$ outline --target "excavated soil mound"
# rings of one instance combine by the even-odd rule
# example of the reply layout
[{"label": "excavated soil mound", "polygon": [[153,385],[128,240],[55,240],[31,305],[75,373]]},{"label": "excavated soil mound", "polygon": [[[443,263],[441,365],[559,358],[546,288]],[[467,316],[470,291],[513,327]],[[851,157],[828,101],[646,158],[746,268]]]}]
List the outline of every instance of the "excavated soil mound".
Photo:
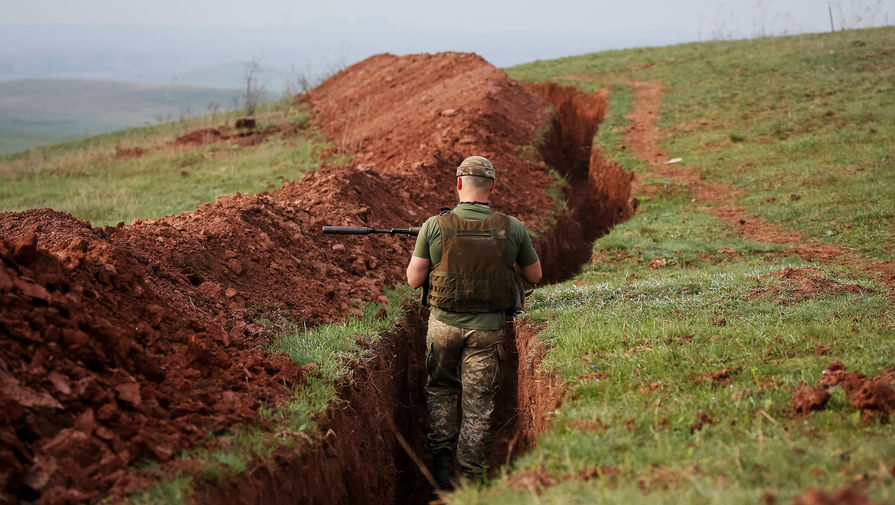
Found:
[{"label": "excavated soil mound", "polygon": [[814,410],[823,410],[831,395],[826,390],[839,385],[845,392],[851,405],[863,413],[865,420],[879,419],[885,422],[889,420],[891,414],[895,412],[895,367],[887,369],[875,377],[868,378],[862,373],[857,371],[847,372],[841,361],[835,360],[822,372],[817,388],[801,383],[793,390],[793,402],[794,408],[798,413],[806,414]]},{"label": "excavated soil mound", "polygon": [[254,419],[259,402],[276,403],[292,397],[287,387],[303,380],[302,368],[284,356],[276,356],[253,349],[250,340],[226,328],[204,313],[165,290],[151,267],[105,239],[104,232],[64,214],[46,210],[3,216],[4,238],[0,240],[0,323],[5,337],[0,341],[0,467],[5,475],[5,494],[15,500],[61,503],[69,501],[92,501],[106,489],[133,490],[139,483],[124,468],[145,459],[167,462],[178,451],[207,435]]},{"label": "excavated soil mound", "polygon": [[352,165],[358,168],[399,177],[400,198],[391,201],[393,206],[406,208],[407,203],[415,201],[424,205],[410,209],[410,216],[417,222],[437,212],[440,206],[454,206],[454,169],[467,156],[475,154],[487,157],[497,168],[497,191],[492,194],[492,206],[501,211],[517,216],[531,228],[540,229],[549,216],[551,201],[545,190],[551,183],[543,164],[520,158],[520,147],[533,142],[535,134],[544,121],[547,104],[476,54],[442,53],[399,57],[387,54],[374,56],[340,72],[304,96],[311,106],[315,121],[341,153],[358,154]]},{"label": "excavated soil mound", "polygon": [[[191,212],[127,226],[97,228],[52,209],[0,214],[0,349],[0,480],[6,500],[44,503],[95,502],[105,495],[120,496],[144,484],[134,463],[146,458],[164,463],[211,432],[230,429],[256,418],[259,401],[271,406],[292,396],[288,386],[302,382],[305,370],[286,358],[263,351],[270,338],[256,321],[259,313],[275,311],[295,321],[318,325],[359,313],[360,302],[380,299],[383,288],[401,282],[413,242],[409,237],[332,237],[319,235],[320,225],[404,226],[418,224],[441,207],[455,203],[453,168],[468,154],[488,155],[497,166],[499,190],[492,202],[497,209],[514,214],[534,229],[546,229],[551,219],[547,169],[541,161],[520,158],[521,146],[532,143],[543,121],[552,121],[547,104],[476,55],[447,53],[437,55],[377,56],[346,69],[304,97],[311,105],[316,123],[343,152],[357,155],[349,166],[327,166],[270,194],[224,196]],[[594,222],[605,227],[630,211],[630,187],[624,185],[626,174],[606,171],[597,153],[588,153],[584,179],[618,207],[611,219],[600,215],[602,202],[578,213],[572,206],[564,220],[586,232],[558,247],[548,233],[537,242],[546,271],[569,271],[568,249],[581,250]],[[368,482],[397,479],[394,465],[369,469],[388,475]],[[205,130],[182,141],[201,143],[220,136]],[[552,163],[569,174],[582,173],[564,166],[566,159],[558,155]],[[509,440],[506,454],[531,441]],[[600,172],[616,175],[608,184],[600,179]],[[326,451],[326,457],[341,458],[337,448]],[[607,195],[609,186],[621,188],[617,194]],[[415,417],[402,422],[421,425]]]}]

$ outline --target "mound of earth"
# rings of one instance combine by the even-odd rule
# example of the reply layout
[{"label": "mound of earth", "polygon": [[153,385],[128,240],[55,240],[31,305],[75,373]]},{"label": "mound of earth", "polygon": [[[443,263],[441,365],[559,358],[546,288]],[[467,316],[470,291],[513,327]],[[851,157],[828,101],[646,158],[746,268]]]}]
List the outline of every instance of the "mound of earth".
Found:
[{"label": "mound of earth", "polygon": [[794,410],[801,414],[807,414],[813,411],[823,410],[831,396],[822,386],[814,387],[806,384],[800,381],[793,391],[792,396]]},{"label": "mound of earth", "polygon": [[492,207],[518,217],[536,230],[548,218],[551,200],[544,189],[552,185],[544,164],[520,158],[520,147],[535,142],[536,131],[549,119],[546,102],[529,92],[499,69],[489,64],[478,55],[465,53],[443,53],[399,57],[388,54],[374,56],[340,72],[302,97],[310,103],[317,126],[323,130],[339,152],[358,155],[351,164],[358,169],[396,176],[402,197],[392,203],[402,207],[416,200],[424,205],[410,210],[415,222],[437,212],[439,206],[455,204],[453,169],[468,155],[483,155],[496,166],[497,192],[492,194]]},{"label": "mound of earth", "polygon": [[[314,110],[314,121],[340,150],[356,156],[348,166],[327,166],[272,193],[222,197],[191,212],[126,226],[95,228],[66,214],[47,209],[0,214],[0,326],[6,337],[0,341],[0,477],[7,500],[43,503],[95,502],[105,495],[121,496],[142,484],[134,463],[145,457],[164,463],[211,432],[231,429],[255,418],[259,400],[270,406],[292,396],[288,386],[302,382],[305,370],[288,359],[265,351],[270,337],[256,321],[259,312],[275,312],[295,321],[315,325],[358,313],[361,302],[378,299],[384,287],[400,283],[412,246],[412,238],[321,236],[320,225],[416,226],[442,206],[454,204],[453,169],[468,154],[488,155],[497,167],[499,190],[492,202],[497,209],[514,214],[536,230],[547,226],[550,215],[549,178],[543,163],[519,155],[549,117],[548,105],[476,55],[448,53],[400,57],[381,55],[349,67],[304,97]],[[562,262],[562,255],[542,254],[544,263]]]}]

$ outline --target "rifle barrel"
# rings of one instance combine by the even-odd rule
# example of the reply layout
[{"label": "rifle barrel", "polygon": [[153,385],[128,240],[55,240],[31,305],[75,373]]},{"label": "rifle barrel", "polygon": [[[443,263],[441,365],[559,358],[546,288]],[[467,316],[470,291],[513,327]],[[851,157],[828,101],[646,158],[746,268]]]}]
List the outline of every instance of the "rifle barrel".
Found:
[{"label": "rifle barrel", "polygon": [[381,229],[370,227],[338,226],[323,226],[322,233],[327,234],[339,234],[362,235],[377,233],[392,234],[404,234],[413,236],[418,235],[420,228],[418,227],[401,228]]},{"label": "rifle barrel", "polygon": [[323,226],[322,233],[327,234],[369,234],[374,232],[374,228],[370,227],[363,227],[341,226]]}]

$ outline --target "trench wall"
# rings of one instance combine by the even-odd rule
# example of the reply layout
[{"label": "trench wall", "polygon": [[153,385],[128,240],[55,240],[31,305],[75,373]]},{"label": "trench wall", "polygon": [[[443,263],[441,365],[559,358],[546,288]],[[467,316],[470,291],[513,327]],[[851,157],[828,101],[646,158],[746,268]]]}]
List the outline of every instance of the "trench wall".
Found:
[{"label": "trench wall", "polygon": [[399,443],[390,428],[390,419],[419,456],[430,464],[425,448],[425,401],[422,388],[426,375],[424,363],[425,312],[420,306],[410,307],[401,325],[377,344],[372,357],[355,371],[339,392],[340,401],[335,404],[321,423],[320,436],[296,449],[281,447],[272,458],[257,461],[255,466],[238,477],[219,485],[204,485],[195,491],[195,502],[202,504],[262,504],[271,505],[303,503],[310,504],[375,504],[424,503],[429,496],[428,483]]},{"label": "trench wall", "polygon": [[553,105],[555,112],[540,152],[544,161],[567,178],[568,184],[564,191],[567,207],[557,216],[556,225],[536,240],[535,244],[541,257],[544,271],[544,283],[557,282],[574,275],[582,265],[590,260],[594,240],[608,232],[614,225],[631,217],[634,213],[631,197],[633,174],[616,163],[605,160],[599,148],[593,145],[593,139],[608,108],[605,94],[602,90],[592,93],[585,93],[573,87],[549,83],[525,84],[527,90]]}]

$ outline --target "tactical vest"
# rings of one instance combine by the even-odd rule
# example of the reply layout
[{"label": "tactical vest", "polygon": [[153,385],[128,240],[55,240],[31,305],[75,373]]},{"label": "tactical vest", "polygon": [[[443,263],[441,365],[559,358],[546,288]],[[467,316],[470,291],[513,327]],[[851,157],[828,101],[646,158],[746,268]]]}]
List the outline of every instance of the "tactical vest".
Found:
[{"label": "tactical vest", "polygon": [[441,234],[442,256],[440,263],[429,274],[428,304],[450,312],[480,313],[500,311],[512,308],[515,300],[516,286],[513,270],[505,264],[508,231],[510,220],[506,215],[495,212],[482,221],[464,220],[452,212],[437,217]]}]

